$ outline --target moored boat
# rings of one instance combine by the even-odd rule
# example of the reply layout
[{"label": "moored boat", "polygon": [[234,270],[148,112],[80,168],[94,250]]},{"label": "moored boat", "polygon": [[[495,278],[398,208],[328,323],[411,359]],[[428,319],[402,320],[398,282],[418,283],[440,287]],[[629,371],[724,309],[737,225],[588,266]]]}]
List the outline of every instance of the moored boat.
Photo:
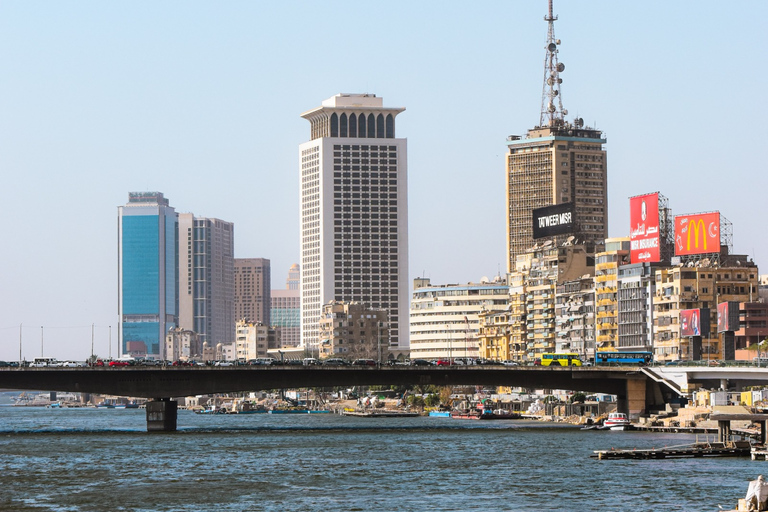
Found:
[{"label": "moored boat", "polygon": [[603,429],[618,430],[629,430],[632,426],[626,414],[625,413],[611,412],[608,416],[603,422]]}]

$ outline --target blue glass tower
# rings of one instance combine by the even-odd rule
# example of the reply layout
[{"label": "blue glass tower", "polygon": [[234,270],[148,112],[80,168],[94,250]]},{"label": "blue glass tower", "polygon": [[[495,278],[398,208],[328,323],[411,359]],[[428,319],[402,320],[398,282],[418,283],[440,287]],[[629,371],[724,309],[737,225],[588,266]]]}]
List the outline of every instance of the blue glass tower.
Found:
[{"label": "blue glass tower", "polygon": [[129,203],[118,208],[118,309],[120,325],[119,331],[121,352],[125,354],[163,357],[162,349],[167,331],[178,324],[178,223],[176,212],[160,192],[134,192],[129,194]]}]

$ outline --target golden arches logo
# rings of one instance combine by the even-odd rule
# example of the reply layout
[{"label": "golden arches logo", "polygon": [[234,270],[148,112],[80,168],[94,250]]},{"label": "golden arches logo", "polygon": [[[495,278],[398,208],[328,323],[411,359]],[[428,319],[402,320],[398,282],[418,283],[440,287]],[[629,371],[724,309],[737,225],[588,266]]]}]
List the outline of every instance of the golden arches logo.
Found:
[{"label": "golden arches logo", "polygon": [[707,249],[707,240],[708,236],[705,225],[704,220],[701,218],[689,221],[687,237],[687,251],[691,251],[691,234],[694,233],[694,240],[695,248],[698,249],[699,247],[699,234],[701,233],[703,237],[703,250],[706,251]]}]

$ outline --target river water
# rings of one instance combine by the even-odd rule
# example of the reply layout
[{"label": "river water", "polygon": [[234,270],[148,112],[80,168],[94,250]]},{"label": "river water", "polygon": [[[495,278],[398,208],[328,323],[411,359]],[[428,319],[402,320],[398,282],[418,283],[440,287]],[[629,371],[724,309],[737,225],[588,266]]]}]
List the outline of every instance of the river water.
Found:
[{"label": "river water", "polygon": [[481,511],[586,510],[615,511],[716,511],[718,503],[731,509],[746,492],[748,481],[767,469],[765,463],[738,458],[631,461],[600,461],[588,458],[594,449],[646,448],[693,443],[695,436],[636,432],[582,431],[571,426],[526,420],[474,421],[445,418],[358,418],[324,414],[302,415],[199,415],[180,409],[176,433],[147,433],[144,409],[54,409],[23,407],[0,407],[0,511],[103,511]]}]

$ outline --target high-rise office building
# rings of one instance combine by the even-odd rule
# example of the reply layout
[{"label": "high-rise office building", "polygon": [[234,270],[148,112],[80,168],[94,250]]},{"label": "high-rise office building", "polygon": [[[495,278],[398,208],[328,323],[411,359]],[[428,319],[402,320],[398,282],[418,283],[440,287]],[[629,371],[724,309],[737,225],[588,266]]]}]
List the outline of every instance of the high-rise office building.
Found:
[{"label": "high-rise office building", "polygon": [[200,344],[208,342],[212,347],[221,342],[232,342],[235,338],[234,281],[234,227],[233,223],[211,218],[199,218],[190,213],[178,214],[179,232],[179,327],[197,333]]},{"label": "high-rise office building", "polygon": [[118,303],[120,348],[123,354],[144,355],[163,357],[162,350],[168,330],[178,325],[178,232],[177,215],[161,192],[131,192],[127,205],[118,207]]},{"label": "high-rise office building", "polygon": [[269,259],[259,258],[235,258],[234,263],[235,307],[236,319],[254,323],[260,323],[267,327],[271,326],[271,263]]},{"label": "high-rise office building", "polygon": [[357,302],[370,308],[388,310],[390,349],[407,350],[409,337],[408,319],[407,140],[395,135],[395,117],[405,109],[384,107],[382,99],[370,94],[340,94],[322,102],[321,106],[301,115],[311,123],[311,139],[300,146],[301,199],[301,291],[302,343],[308,350],[317,351],[319,339],[319,321],[323,305],[332,301]]},{"label": "high-rise office building", "polygon": [[280,331],[280,348],[294,348],[299,346],[301,337],[300,292],[299,286],[300,282],[300,268],[297,263],[290,267],[285,289],[271,289],[271,326]]},{"label": "high-rise office building", "polygon": [[[562,82],[561,75],[565,67],[558,59],[560,40],[555,38],[552,5],[550,1],[549,15],[545,17],[549,28],[545,59],[545,72],[540,121],[539,125],[528,131],[526,136],[508,136],[507,141],[507,198],[508,210],[507,223],[508,273],[515,270],[516,257],[534,245],[533,232],[533,210],[550,205],[569,204],[573,215],[572,228],[568,235],[573,235],[580,243],[602,242],[608,234],[607,175],[606,153],[602,145],[607,143],[600,130],[584,126],[584,120],[578,117],[571,122],[566,121],[567,110],[563,108],[560,86]],[[555,239],[560,241],[566,234]]]}]

